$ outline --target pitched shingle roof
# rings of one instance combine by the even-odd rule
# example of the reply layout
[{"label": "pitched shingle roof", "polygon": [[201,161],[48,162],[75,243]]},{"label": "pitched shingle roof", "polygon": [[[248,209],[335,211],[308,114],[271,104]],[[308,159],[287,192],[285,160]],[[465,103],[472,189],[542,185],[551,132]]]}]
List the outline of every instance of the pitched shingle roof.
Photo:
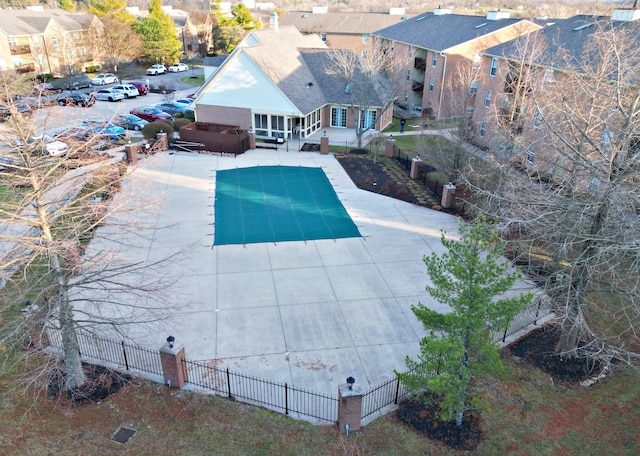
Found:
[{"label": "pitched shingle roof", "polygon": [[322,32],[346,34],[357,34],[370,33],[403,21],[408,16],[392,15],[385,13],[353,12],[329,13],[314,14],[314,13],[302,11],[289,11],[280,21],[280,25],[293,25],[299,30],[305,33],[317,33]]},{"label": "pitched shingle roof", "polygon": [[94,18],[92,15],[77,13],[69,13],[60,9],[45,9],[41,11],[25,10],[2,10],[2,14],[0,14],[0,29],[8,36],[22,36],[43,34],[51,22],[54,21],[64,30],[69,32],[76,31],[87,30]]},{"label": "pitched shingle roof", "polygon": [[431,13],[424,13],[402,22],[375,32],[373,35],[397,42],[442,52],[452,47],[480,37],[486,34],[494,32],[502,28],[518,23],[521,19],[509,19],[489,20],[483,16],[475,16],[452,14],[435,15]]}]

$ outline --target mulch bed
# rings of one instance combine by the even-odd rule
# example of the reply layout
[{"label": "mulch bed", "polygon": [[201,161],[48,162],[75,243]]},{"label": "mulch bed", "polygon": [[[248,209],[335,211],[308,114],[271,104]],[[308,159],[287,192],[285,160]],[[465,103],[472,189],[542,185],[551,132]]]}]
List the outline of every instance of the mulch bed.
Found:
[{"label": "mulch bed", "polygon": [[[568,387],[577,386],[579,382],[595,376],[601,372],[601,365],[597,362],[590,362],[585,359],[564,359],[555,354],[555,347],[559,340],[560,332],[558,327],[550,324],[538,328],[503,349],[502,356],[516,356],[532,366],[541,370],[550,375],[556,384]],[[437,416],[438,407],[437,403],[431,403],[427,405],[418,401],[412,400],[401,405],[395,413],[396,419],[427,438],[441,443],[457,450],[474,451],[484,438],[483,425],[482,419],[479,413],[465,413],[461,427],[457,427],[455,421],[443,422]]]},{"label": "mulch bed", "polygon": [[49,380],[47,387],[47,397],[50,399],[65,399],[69,401],[71,405],[80,405],[95,402],[99,402],[116,393],[131,381],[132,377],[107,368],[102,366],[83,363],[83,368],[86,378],[85,383],[80,387],[76,389],[68,391],[64,391],[65,377],[61,370],[56,370]]}]

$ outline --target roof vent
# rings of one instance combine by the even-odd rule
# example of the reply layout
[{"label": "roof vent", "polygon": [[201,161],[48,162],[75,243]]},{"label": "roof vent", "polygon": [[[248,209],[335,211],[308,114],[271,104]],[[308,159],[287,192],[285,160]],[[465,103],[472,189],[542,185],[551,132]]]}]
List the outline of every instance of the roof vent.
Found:
[{"label": "roof vent", "polygon": [[475,26],[474,28],[477,29],[487,26],[487,23],[486,22]]},{"label": "roof vent", "polygon": [[421,16],[420,18],[419,16],[416,20],[416,22],[421,21],[427,18],[425,17],[427,16]]},{"label": "roof vent", "polygon": [[573,31],[580,31],[585,29],[591,26],[593,24],[587,23],[585,24],[583,24],[574,28],[573,27]]}]

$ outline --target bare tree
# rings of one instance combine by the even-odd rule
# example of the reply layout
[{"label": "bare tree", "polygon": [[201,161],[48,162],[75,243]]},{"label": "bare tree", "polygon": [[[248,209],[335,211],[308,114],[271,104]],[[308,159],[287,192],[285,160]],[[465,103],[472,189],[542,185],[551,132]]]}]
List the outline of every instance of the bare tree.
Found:
[{"label": "bare tree", "polygon": [[[64,127],[54,135],[53,122],[66,116],[61,110],[74,108],[51,107],[48,114],[38,113],[35,120],[19,114],[19,106],[11,101],[21,79],[4,74],[1,84],[4,97],[9,102],[9,112],[2,130],[2,167],[0,172],[3,200],[0,206],[0,276],[2,280],[4,298],[0,307],[0,345],[7,346],[23,342],[27,328],[43,337],[48,327],[60,330],[65,362],[57,364],[65,374],[65,388],[71,390],[80,387],[85,380],[78,348],[78,329],[83,328],[94,331],[106,325],[112,330],[131,324],[156,321],[167,316],[163,308],[162,291],[173,281],[152,273],[154,263],[141,262],[133,264],[102,241],[106,237],[114,237],[123,251],[134,249],[135,234],[142,226],[131,222],[131,211],[141,211],[143,207],[153,207],[153,201],[137,202],[121,192],[122,176],[127,170],[108,155],[97,154],[91,149],[100,134],[85,142],[77,138],[77,131]],[[27,320],[16,317],[24,303],[33,303]],[[103,226],[109,218],[109,229]]]},{"label": "bare tree", "polygon": [[[640,51],[635,40],[638,25],[631,23],[614,27],[611,22],[597,24],[580,55],[559,53],[554,56],[555,68],[563,68],[553,73],[540,66],[531,80],[531,91],[520,111],[528,114],[519,142],[521,159],[516,169],[505,167],[498,188],[486,196],[485,210],[500,217],[517,241],[516,250],[530,260],[532,252],[539,253],[537,269],[543,272],[540,281],[556,302],[561,325],[561,337],[556,351],[563,356],[601,356],[606,359],[614,358],[632,363],[640,356],[639,316],[640,312],[640,289],[638,285],[640,265],[640,195],[640,94],[637,68],[640,63]],[[521,71],[532,75],[532,67],[524,66]]]},{"label": "bare tree", "polygon": [[93,48],[99,53],[109,69],[116,73],[118,72],[118,65],[124,62],[128,62],[140,56],[144,53],[144,47],[141,38],[132,28],[130,23],[113,16],[106,16],[101,19],[104,26],[99,33],[94,36]]},{"label": "bare tree", "polygon": [[358,147],[362,147],[362,137],[367,130],[378,128],[380,119],[376,118],[374,123],[368,113],[378,108],[383,112],[390,106],[395,97],[390,80],[384,73],[388,70],[393,73],[393,54],[385,47],[378,45],[366,56],[362,56],[351,50],[332,50],[330,54],[330,64],[325,70],[327,74],[336,76],[343,82],[348,106],[354,120],[354,126]]}]

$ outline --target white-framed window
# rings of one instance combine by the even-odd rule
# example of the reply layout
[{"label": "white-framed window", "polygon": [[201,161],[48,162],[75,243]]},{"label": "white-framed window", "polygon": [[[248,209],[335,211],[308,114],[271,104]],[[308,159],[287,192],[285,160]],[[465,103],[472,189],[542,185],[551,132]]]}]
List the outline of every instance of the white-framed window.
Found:
[{"label": "white-framed window", "polygon": [[406,71],[406,81],[410,81],[411,77],[411,71],[412,70],[408,69]]},{"label": "white-framed window", "polygon": [[433,78],[430,78],[429,87],[429,92],[433,92],[435,83],[435,78],[431,77]]},{"label": "white-framed window", "polygon": [[605,152],[611,148],[615,135],[616,134],[612,131],[607,129],[605,129],[602,134],[601,139],[601,148],[603,152]]},{"label": "white-framed window", "polygon": [[59,49],[59,45],[57,37],[52,37],[51,39],[54,50],[58,51]]},{"label": "white-framed window", "polygon": [[491,90],[486,90],[484,102],[483,104],[484,108],[489,108],[491,103],[492,96],[492,92]]},{"label": "white-framed window", "polygon": [[497,74],[498,64],[498,59],[497,57],[493,57],[491,63],[490,70],[489,72],[490,76],[494,76]]},{"label": "white-framed window", "polygon": [[18,44],[18,40],[15,38],[9,38],[8,41],[9,46],[12,48],[17,46]]},{"label": "white-framed window", "polygon": [[546,69],[544,75],[543,79],[545,83],[551,83],[555,82],[554,75],[554,70],[552,69]]},{"label": "white-framed window", "polygon": [[533,128],[537,129],[541,129],[542,127],[543,117],[541,112],[539,111],[541,110],[536,110],[535,114],[534,115]]},{"label": "white-framed window", "polygon": [[321,32],[321,40],[324,42],[328,41],[327,40],[327,33],[325,32]]},{"label": "white-framed window", "polygon": [[434,50],[432,58],[432,67],[436,67],[437,65],[437,54]]},{"label": "white-framed window", "polygon": [[409,96],[408,91],[405,91],[404,94],[404,102],[407,103],[409,98]]},{"label": "white-framed window", "polygon": [[482,55],[479,53],[478,53],[474,55],[474,56],[472,64],[472,69],[475,70],[476,70],[480,69],[482,60]]},{"label": "white-framed window", "polygon": [[470,85],[469,90],[470,95],[475,95],[477,92],[479,84],[479,82],[478,80],[474,80]]},{"label": "white-framed window", "polygon": [[361,127],[366,129],[370,129],[375,128],[377,113],[375,110],[366,110],[362,116],[361,114]]},{"label": "white-framed window", "polygon": [[284,116],[271,115],[271,137],[284,137],[285,129],[285,125]]},{"label": "white-framed window", "polygon": [[347,124],[347,109],[340,107],[331,107],[331,126],[333,127],[346,128]]},{"label": "white-framed window", "polygon": [[480,138],[484,138],[486,134],[486,129],[487,125],[486,121],[482,121],[480,124],[479,129],[479,136]]},{"label": "white-framed window", "polygon": [[408,57],[409,59],[413,57],[413,46],[409,46],[408,53]]},{"label": "white-framed window", "polygon": [[526,157],[525,158],[527,163],[532,164],[534,163],[535,155],[535,146],[533,145],[529,145],[527,149]]},{"label": "white-framed window", "polygon": [[368,44],[370,40],[370,34],[366,33],[365,32],[362,36],[362,41],[364,44]]},{"label": "white-framed window", "polygon": [[362,55],[363,57],[367,57],[368,55],[368,50],[362,50]]},{"label": "white-framed window", "polygon": [[269,132],[268,119],[268,114],[254,114],[254,127],[256,136],[268,136]]}]

